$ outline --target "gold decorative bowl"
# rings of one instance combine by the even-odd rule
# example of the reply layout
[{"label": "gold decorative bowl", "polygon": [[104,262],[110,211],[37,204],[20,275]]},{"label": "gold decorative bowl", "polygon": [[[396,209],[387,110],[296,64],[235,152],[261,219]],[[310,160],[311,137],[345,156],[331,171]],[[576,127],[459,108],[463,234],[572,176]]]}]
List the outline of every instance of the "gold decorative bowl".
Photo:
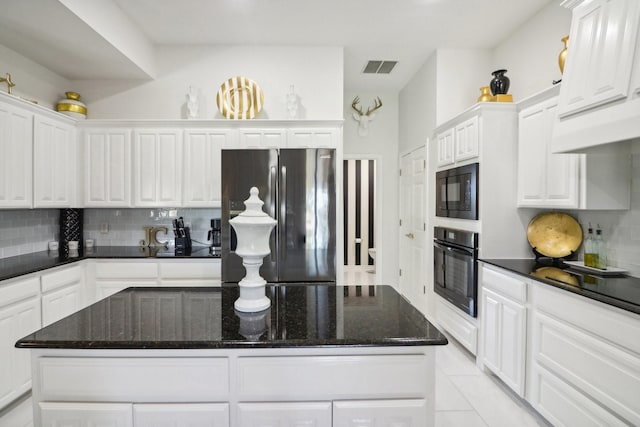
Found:
[{"label": "gold decorative bowl", "polygon": [[539,253],[544,256],[555,258],[563,258],[570,255],[578,249],[582,242],[583,231],[579,223],[571,216],[567,214],[558,212],[547,212],[538,215],[531,220],[527,229],[527,238],[530,245]]}]

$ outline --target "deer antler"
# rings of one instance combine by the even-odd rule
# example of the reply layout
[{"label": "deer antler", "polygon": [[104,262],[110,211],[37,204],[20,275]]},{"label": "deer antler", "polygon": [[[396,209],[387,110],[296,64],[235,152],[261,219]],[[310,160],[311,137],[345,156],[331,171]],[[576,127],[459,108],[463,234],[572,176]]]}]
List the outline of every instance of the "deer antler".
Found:
[{"label": "deer antler", "polygon": [[368,116],[372,113],[378,109],[382,107],[383,104],[380,98],[378,96],[374,101],[374,107],[372,108],[368,108],[366,115]]},{"label": "deer antler", "polygon": [[358,96],[356,96],[353,101],[352,104],[352,108],[362,116],[364,114],[362,111],[362,109],[357,107],[357,105],[360,101]]}]

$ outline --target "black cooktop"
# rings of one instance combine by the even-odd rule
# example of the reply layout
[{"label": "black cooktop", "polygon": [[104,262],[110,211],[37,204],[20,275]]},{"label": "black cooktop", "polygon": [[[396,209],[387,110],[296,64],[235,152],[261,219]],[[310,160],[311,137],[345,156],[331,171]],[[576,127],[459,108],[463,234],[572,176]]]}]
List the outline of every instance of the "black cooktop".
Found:
[{"label": "black cooktop", "polygon": [[497,266],[518,274],[536,279],[540,281],[629,311],[640,314],[640,278],[625,275],[613,276],[599,276],[576,269],[571,265],[544,259],[537,260],[533,259],[482,259],[481,261]]}]

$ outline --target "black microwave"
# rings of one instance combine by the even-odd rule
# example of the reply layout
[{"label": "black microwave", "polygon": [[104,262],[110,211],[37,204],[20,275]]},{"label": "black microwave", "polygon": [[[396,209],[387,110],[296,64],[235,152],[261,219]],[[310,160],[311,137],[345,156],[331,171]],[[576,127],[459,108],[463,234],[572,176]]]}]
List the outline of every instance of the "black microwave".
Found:
[{"label": "black microwave", "polygon": [[479,164],[476,163],[436,172],[436,216],[476,220],[479,219],[478,210],[478,182]]}]

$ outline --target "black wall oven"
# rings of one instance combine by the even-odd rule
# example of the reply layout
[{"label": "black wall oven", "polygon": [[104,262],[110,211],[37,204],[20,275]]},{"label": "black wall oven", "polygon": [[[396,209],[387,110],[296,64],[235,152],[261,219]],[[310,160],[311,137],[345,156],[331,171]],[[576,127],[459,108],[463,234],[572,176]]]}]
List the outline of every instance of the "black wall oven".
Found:
[{"label": "black wall oven", "polygon": [[436,216],[478,220],[478,182],[479,164],[476,163],[436,172]]},{"label": "black wall oven", "polygon": [[478,234],[473,232],[452,229],[441,227],[434,227],[434,291],[438,294],[463,311],[473,317],[477,317],[477,283],[478,269],[477,265],[478,245]]}]

